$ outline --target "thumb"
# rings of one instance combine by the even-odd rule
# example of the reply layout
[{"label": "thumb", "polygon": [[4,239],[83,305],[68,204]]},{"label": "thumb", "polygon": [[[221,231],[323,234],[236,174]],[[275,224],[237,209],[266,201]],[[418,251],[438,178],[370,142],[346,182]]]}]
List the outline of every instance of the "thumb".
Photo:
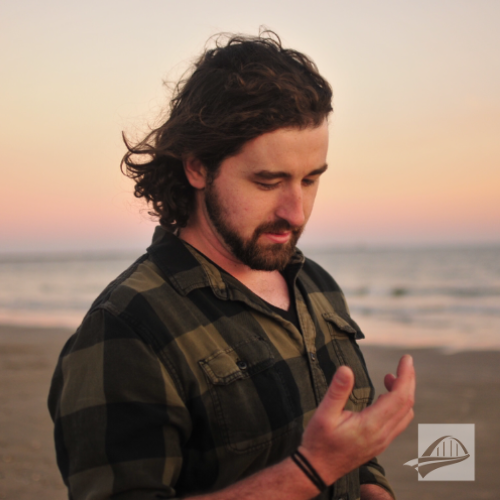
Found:
[{"label": "thumb", "polygon": [[332,415],[340,415],[343,410],[351,392],[354,384],[354,375],[351,369],[346,366],[340,366],[337,370],[325,396],[318,410],[325,411]]}]

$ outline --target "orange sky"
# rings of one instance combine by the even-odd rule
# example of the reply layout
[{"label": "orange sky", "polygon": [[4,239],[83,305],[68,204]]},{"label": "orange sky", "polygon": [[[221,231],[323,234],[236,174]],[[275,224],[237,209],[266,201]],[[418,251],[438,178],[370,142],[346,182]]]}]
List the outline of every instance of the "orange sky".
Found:
[{"label": "orange sky", "polygon": [[0,8],[0,53],[3,67],[0,100],[0,155],[2,178],[0,185],[0,252],[54,250],[141,248],[148,244],[153,224],[140,212],[145,210],[131,195],[131,185],[118,171],[123,150],[121,130],[139,134],[158,117],[166,102],[162,79],[175,79],[201,50],[207,38],[218,31],[256,32],[262,23],[279,32],[285,44],[311,55],[334,88],[334,115],[331,120],[330,168],[322,182],[315,211],[304,237],[304,245],[352,245],[480,243],[500,242],[500,44],[500,2],[450,0],[409,2],[389,1],[281,1],[231,2],[227,0],[179,2],[154,0],[68,2],[50,1],[3,2]]}]

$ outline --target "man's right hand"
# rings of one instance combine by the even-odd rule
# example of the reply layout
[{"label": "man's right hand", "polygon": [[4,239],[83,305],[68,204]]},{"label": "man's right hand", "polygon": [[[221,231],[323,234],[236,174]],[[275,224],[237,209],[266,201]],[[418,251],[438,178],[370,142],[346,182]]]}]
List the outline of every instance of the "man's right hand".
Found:
[{"label": "man's right hand", "polygon": [[354,385],[354,375],[351,369],[345,366],[339,367],[325,396],[308,425],[304,433],[300,450],[309,460],[326,483],[331,484],[352,470],[367,462],[380,453],[407,427],[414,415],[413,410],[415,387],[415,374],[411,356],[406,355],[401,358],[397,370],[397,377],[386,375],[384,382],[389,392],[379,397],[375,403],[361,412],[357,413],[343,410]]},{"label": "man's right hand", "polygon": [[[332,484],[350,471],[369,461],[386,448],[397,435],[404,430],[413,417],[413,401],[415,386],[415,376],[411,356],[404,356],[399,363],[396,377],[388,374],[385,378],[385,384],[389,393],[379,397],[376,403],[359,413],[345,411],[344,408],[354,383],[354,375],[350,368],[343,366],[338,369],[324,398],[311,419],[304,433],[300,449],[320,475],[325,483]],[[235,498],[253,500],[274,500],[278,499],[301,500],[316,498],[318,491],[316,487],[303,473],[297,473],[297,465],[289,458],[281,462],[260,471],[220,491],[195,497],[198,500],[231,500]],[[364,498],[377,498],[371,492]]]}]

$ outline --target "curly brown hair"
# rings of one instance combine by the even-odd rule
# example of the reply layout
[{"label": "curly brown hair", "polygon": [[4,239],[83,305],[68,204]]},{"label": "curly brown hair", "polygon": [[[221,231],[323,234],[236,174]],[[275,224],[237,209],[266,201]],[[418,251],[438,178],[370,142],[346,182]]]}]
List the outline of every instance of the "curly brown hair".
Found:
[{"label": "curly brown hair", "polygon": [[245,143],[263,134],[282,128],[302,128],[319,126],[332,110],[332,91],[330,85],[319,73],[315,64],[305,55],[297,51],[283,48],[279,37],[274,32],[264,31],[257,37],[240,35],[218,36],[215,47],[205,51],[195,64],[190,77],[180,80],[175,88],[168,118],[164,124],[151,132],[134,147],[123,137],[128,150],[121,163],[122,172],[135,181],[134,195],[139,198],[144,197],[152,206],[151,215],[158,217],[161,225],[170,230],[186,226],[194,204],[194,190],[187,180],[183,166],[183,159],[189,155],[199,160],[213,177],[223,160],[238,153]]}]

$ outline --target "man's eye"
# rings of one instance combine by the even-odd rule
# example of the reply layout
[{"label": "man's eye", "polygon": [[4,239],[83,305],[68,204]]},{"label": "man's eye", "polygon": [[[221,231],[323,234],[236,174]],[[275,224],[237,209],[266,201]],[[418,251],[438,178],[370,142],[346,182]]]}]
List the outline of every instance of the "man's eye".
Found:
[{"label": "man's eye", "polygon": [[265,190],[271,190],[279,186],[279,182],[277,183],[268,183],[256,182],[257,185],[261,188]]},{"label": "man's eye", "polygon": [[308,186],[313,185],[316,181],[318,179],[309,179],[305,178],[307,179],[303,179],[302,183],[306,186]]}]

